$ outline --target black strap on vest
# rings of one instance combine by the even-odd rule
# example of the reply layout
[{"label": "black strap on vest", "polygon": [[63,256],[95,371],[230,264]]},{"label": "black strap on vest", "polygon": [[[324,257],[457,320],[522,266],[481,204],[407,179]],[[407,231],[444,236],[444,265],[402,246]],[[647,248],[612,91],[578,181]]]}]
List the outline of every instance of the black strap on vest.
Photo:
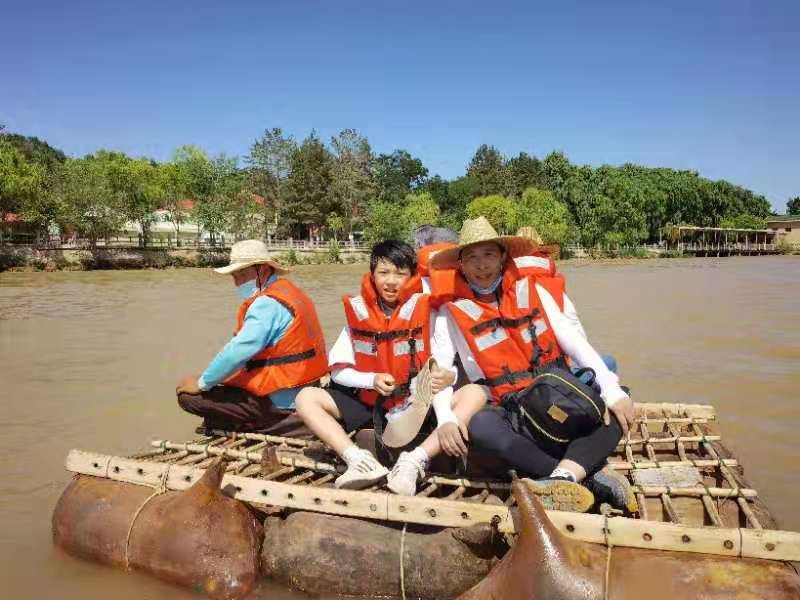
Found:
[{"label": "black strap on vest", "polygon": [[247,361],[245,368],[248,372],[258,368],[288,364],[305,360],[314,357],[316,354],[316,349],[312,348],[303,352],[289,355],[272,358],[251,360]]},{"label": "black strap on vest", "polygon": [[422,326],[417,328],[411,329],[394,330],[382,332],[375,332],[353,328],[351,330],[352,334],[359,337],[363,337],[375,340],[376,342],[381,341],[392,340],[403,337],[419,335],[423,330]]},{"label": "black strap on vest", "polygon": [[474,326],[469,330],[476,335],[488,329],[494,330],[501,326],[515,328],[521,325],[526,324],[531,325],[535,319],[539,316],[540,312],[538,308],[534,308],[531,313],[515,319],[500,317],[489,320]]}]

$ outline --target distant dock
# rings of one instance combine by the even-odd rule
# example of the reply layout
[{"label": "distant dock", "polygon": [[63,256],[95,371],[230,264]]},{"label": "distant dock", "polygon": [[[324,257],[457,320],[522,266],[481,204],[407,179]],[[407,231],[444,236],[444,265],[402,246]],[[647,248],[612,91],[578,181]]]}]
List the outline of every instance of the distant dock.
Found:
[{"label": "distant dock", "polygon": [[666,247],[681,254],[691,254],[698,257],[747,255],[762,255],[781,254],[782,250],[778,243],[777,231],[769,229],[760,230],[686,226],[674,226],[667,229]]}]

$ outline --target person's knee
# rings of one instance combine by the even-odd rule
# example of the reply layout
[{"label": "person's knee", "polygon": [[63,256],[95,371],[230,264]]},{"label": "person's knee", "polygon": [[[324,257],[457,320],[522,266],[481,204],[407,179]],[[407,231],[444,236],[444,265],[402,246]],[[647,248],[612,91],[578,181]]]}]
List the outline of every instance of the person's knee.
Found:
[{"label": "person's knee", "polygon": [[299,392],[295,400],[296,411],[299,416],[303,418],[321,411],[329,412],[326,405],[330,397],[324,389],[313,387],[306,387]]},{"label": "person's knee", "polygon": [[486,410],[479,412],[473,416],[469,424],[468,429],[470,437],[470,441],[479,447],[502,454],[508,450],[509,439],[503,430],[500,417],[491,411]]},{"label": "person's knee", "polygon": [[195,413],[197,409],[196,408],[196,404],[197,396],[190,394],[185,393],[181,393],[177,395],[177,402],[180,408],[185,411],[191,413]]}]

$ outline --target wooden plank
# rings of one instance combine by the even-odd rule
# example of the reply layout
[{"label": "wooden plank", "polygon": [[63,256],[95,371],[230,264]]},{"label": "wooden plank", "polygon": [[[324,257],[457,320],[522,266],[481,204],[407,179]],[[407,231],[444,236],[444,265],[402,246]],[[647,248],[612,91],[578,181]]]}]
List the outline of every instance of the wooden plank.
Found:
[{"label": "wooden plank", "polygon": [[[644,469],[665,467],[688,466],[694,466],[698,468],[706,468],[719,466],[720,460],[714,460],[696,459],[685,461],[638,461],[634,462],[609,459],[609,466],[618,470]],[[734,459],[724,459],[720,462],[727,466],[738,466],[738,460]]]},{"label": "wooden plank", "polygon": [[[495,522],[501,532],[514,533],[514,525],[507,507],[430,498],[404,497],[387,494],[300,486],[227,474],[223,479],[222,486],[233,486],[236,498],[257,505],[268,505],[341,515],[452,527],[461,527],[469,524]],[[609,520],[608,541],[616,546],[736,556],[763,558],[785,561],[800,561],[800,534],[786,531],[698,528],[612,516]],[[134,460],[72,450],[66,460],[67,469],[74,472],[155,487],[167,471],[167,489],[179,491],[185,489],[202,476],[203,471],[195,468]],[[605,518],[597,515],[548,511],[548,516],[557,528],[569,537],[583,541],[604,544]],[[118,471],[107,467],[120,466]]]}]

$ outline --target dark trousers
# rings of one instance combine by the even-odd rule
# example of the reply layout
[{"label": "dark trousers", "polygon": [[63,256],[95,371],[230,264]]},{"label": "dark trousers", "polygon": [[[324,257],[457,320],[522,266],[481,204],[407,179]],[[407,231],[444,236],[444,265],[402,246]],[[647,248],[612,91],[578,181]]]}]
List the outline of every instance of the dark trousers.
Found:
[{"label": "dark trousers", "polygon": [[185,411],[203,418],[205,427],[240,432],[256,432],[279,436],[309,438],[313,436],[294,411],[275,408],[268,397],[258,397],[243,389],[231,386],[219,385],[207,391],[196,394],[181,393],[178,397],[178,404]]},{"label": "dark trousers", "polygon": [[569,459],[579,464],[590,474],[603,466],[607,458],[615,449],[622,436],[622,430],[616,418],[612,414],[609,426],[602,425],[588,436],[576,439],[568,444],[544,443],[533,439],[523,425],[519,432],[514,430],[510,413],[505,409],[498,406],[491,406],[483,409],[474,416],[469,425],[470,442],[478,449],[492,453],[504,461],[507,469],[517,469],[521,476],[544,477],[550,474],[561,459]]}]

